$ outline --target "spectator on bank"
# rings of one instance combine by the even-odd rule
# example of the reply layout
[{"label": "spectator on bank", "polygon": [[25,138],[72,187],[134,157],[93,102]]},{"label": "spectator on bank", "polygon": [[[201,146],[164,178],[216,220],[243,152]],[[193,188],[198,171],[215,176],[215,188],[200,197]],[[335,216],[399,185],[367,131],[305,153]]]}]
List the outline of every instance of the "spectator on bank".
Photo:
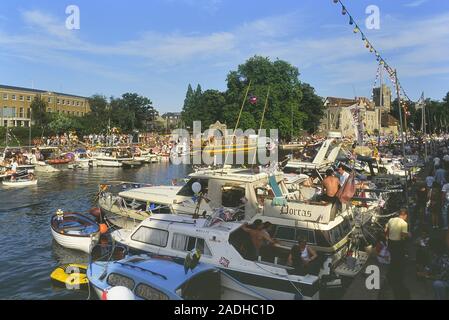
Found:
[{"label": "spectator on bank", "polygon": [[435,177],[435,181],[437,182],[442,186],[447,182],[446,179],[446,171],[442,166],[438,166],[437,168],[436,166]]},{"label": "spectator on bank", "polygon": [[401,209],[398,217],[392,218],[389,221],[386,226],[386,233],[388,241],[388,246],[391,256],[391,261],[387,277],[389,282],[393,289],[394,293],[396,299],[402,299],[408,296],[408,291],[403,281],[405,262],[405,252],[406,240],[410,237],[410,233],[408,231],[408,225],[407,221],[408,217],[408,213],[406,209]]},{"label": "spectator on bank", "polygon": [[444,230],[448,230],[448,224],[449,204],[449,183],[443,184],[441,197],[442,198],[442,202],[441,221],[441,226]]},{"label": "spectator on bank", "polygon": [[440,167],[441,160],[440,158],[436,156],[436,158],[435,156],[433,160],[434,164],[434,168],[436,169],[439,165]]},{"label": "spectator on bank", "polygon": [[[416,197],[416,201],[415,220],[420,227],[424,224],[425,220],[426,207],[427,191],[426,185],[422,184],[417,184],[416,192],[415,197]],[[448,187],[449,189],[449,184]]]},{"label": "spectator on bank", "polygon": [[442,210],[442,194],[441,185],[436,181],[435,180],[431,188],[430,189],[428,195],[428,200],[427,205],[430,215],[431,213],[432,228],[437,229],[439,224],[439,220]]}]

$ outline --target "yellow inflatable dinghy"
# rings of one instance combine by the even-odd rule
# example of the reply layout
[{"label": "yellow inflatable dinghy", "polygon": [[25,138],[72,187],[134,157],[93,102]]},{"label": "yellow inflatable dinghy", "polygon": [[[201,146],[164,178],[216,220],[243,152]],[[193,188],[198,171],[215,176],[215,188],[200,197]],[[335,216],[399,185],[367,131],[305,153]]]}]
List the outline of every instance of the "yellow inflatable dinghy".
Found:
[{"label": "yellow inflatable dinghy", "polygon": [[87,272],[87,265],[79,264],[66,264],[57,267],[50,275],[51,278],[54,283],[60,286],[64,286],[69,289],[85,288],[88,284],[88,279],[86,274]]}]

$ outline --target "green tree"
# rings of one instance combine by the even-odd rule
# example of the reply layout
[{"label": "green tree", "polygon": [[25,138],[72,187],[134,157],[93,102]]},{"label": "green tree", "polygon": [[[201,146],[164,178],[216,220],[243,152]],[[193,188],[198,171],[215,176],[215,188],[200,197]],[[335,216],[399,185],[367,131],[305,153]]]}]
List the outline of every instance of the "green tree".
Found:
[{"label": "green tree", "polygon": [[75,117],[60,113],[54,113],[51,118],[52,118],[51,122],[49,124],[49,129],[53,132],[59,134],[67,132],[74,130],[79,131],[83,128],[80,122],[80,118]]},{"label": "green tree", "polygon": [[139,95],[135,93],[124,93],[121,98],[115,98],[111,97],[110,101],[111,125],[114,127],[118,127],[124,132],[130,132],[136,129],[142,130],[147,128],[148,123],[155,117],[155,110],[150,99]]},{"label": "green tree", "polygon": [[300,108],[302,112],[306,113],[307,117],[304,122],[304,129],[311,133],[316,132],[322,118],[324,114],[324,106],[322,98],[315,94],[315,89],[307,83],[301,83],[302,98]]},{"label": "green tree", "polygon": [[265,99],[269,87],[270,89],[270,94],[266,113],[263,125],[264,129],[278,129],[280,137],[284,139],[288,139],[293,135],[298,135],[303,128],[304,121],[307,119],[307,114],[300,109],[302,97],[301,86],[299,79],[299,69],[286,62],[281,60],[277,60],[273,62],[268,58],[258,56],[254,56],[241,65],[239,65],[237,70],[229,73],[227,79],[227,87],[226,98],[227,104],[223,113],[226,124],[232,128],[236,123],[240,109],[241,104],[250,80],[252,82],[249,95],[257,97],[257,103],[253,104],[245,103],[244,111],[240,120],[239,127],[244,130],[251,128],[258,129],[261,122]]},{"label": "green tree", "polygon": [[193,122],[198,120],[199,112],[201,112],[201,106],[199,105],[199,101],[201,97],[202,93],[202,88],[198,83],[196,90],[193,90],[191,84],[189,84],[184,102],[183,109],[181,113],[181,118],[184,123],[189,127],[193,128]]},{"label": "green tree", "polygon": [[91,112],[83,116],[83,121],[84,129],[89,133],[95,133],[106,132],[108,127],[110,112],[108,103],[108,99],[104,96],[100,95],[95,95],[89,98],[89,104]]},{"label": "green tree", "polygon": [[40,95],[36,95],[32,102],[30,106],[31,110],[32,121],[33,121],[35,126],[41,127],[44,130],[48,125],[50,121],[50,117],[49,113],[46,112],[48,106],[47,102]]},{"label": "green tree", "polygon": [[207,90],[197,98],[197,106],[196,110],[197,112],[197,116],[195,120],[202,122],[202,126],[203,130],[207,129],[210,125],[223,118],[223,110],[225,106],[226,102],[224,94],[222,92],[215,90]]}]

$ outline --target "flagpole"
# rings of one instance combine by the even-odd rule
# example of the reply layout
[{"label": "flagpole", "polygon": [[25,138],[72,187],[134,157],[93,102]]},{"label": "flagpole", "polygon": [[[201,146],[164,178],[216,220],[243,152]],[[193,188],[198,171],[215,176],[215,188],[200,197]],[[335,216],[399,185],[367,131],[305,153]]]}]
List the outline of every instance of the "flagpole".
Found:
[{"label": "flagpole", "polygon": [[[398,79],[397,70],[394,71],[395,76],[395,80],[396,90],[398,102],[400,123],[401,136],[402,154],[403,152],[404,165],[405,167],[406,161],[405,143],[404,140],[404,132],[402,118],[402,109],[400,101],[400,91]],[[408,186],[408,178],[407,169],[405,168],[406,172],[405,179],[405,195],[406,205],[408,209],[409,207]]]},{"label": "flagpole", "polygon": [[[238,128],[239,123],[243,110],[247,97],[249,93],[250,87],[251,89],[252,80],[250,80],[241,106],[238,118],[236,124],[233,134],[232,139],[234,139],[234,136]],[[223,164],[223,169],[226,164],[229,153],[229,150],[226,151],[225,160]]]},{"label": "flagpole", "polygon": [[[270,87],[268,87],[267,95],[266,98],[264,107],[262,116],[259,130],[258,135],[258,140],[260,132],[262,129],[263,123],[266,111],[268,105],[268,101],[270,92]],[[252,164],[255,164],[256,157],[259,144],[257,143],[256,151],[255,151],[253,159]]]},{"label": "flagpole", "polygon": [[423,91],[422,97],[423,109],[422,109],[423,127],[424,138],[425,152],[425,162],[427,162],[428,154],[428,149],[426,133],[426,104],[424,98],[424,93]]}]

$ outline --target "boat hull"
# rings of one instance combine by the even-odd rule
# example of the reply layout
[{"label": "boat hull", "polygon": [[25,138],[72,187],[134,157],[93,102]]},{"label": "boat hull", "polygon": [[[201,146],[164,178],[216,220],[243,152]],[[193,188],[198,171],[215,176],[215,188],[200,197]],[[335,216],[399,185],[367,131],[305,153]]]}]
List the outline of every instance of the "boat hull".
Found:
[{"label": "boat hull", "polygon": [[[241,283],[269,298],[275,300],[293,300],[297,299],[302,300],[319,300],[319,293],[320,289],[319,285],[319,281],[315,281],[308,283],[298,281],[292,278],[296,276],[279,276],[247,271],[227,268],[213,262],[208,261],[206,262],[218,268]],[[151,252],[131,247],[125,239],[128,235],[125,233],[121,234],[121,230],[113,232],[112,236],[116,242],[128,248],[130,255],[148,254],[165,255],[167,256],[178,257],[173,255],[168,252]],[[264,269],[263,264],[261,264],[259,268]]]},{"label": "boat hull", "polygon": [[36,172],[47,173],[57,172],[61,171],[61,170],[51,165],[45,164],[37,164],[34,169]]},{"label": "boat hull", "polygon": [[38,180],[34,180],[32,181],[3,181],[2,184],[3,185],[7,187],[16,188],[20,188],[29,186],[33,186],[37,185]]},{"label": "boat hull", "polygon": [[122,162],[118,161],[108,160],[97,160],[97,166],[102,167],[122,167]]},{"label": "boat hull", "polygon": [[93,236],[87,237],[79,237],[61,234],[57,232],[51,228],[52,233],[53,237],[57,243],[65,248],[82,251],[86,253],[90,253],[92,247],[97,241],[99,237],[99,233],[94,234]]}]

